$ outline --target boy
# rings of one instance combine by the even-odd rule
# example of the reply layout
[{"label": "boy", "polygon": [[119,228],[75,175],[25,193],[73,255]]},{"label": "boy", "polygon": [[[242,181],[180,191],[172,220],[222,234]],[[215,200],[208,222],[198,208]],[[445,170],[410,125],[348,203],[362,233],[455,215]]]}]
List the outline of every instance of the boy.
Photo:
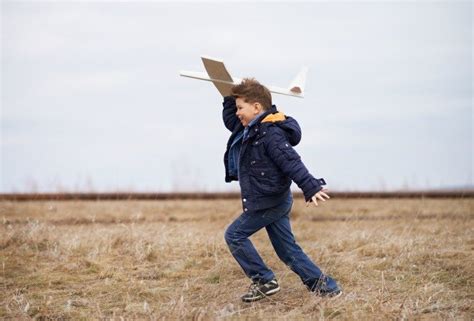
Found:
[{"label": "boy", "polygon": [[302,190],[308,206],[312,201],[317,206],[317,199],[324,201],[329,198],[322,186],[326,184],[324,179],[316,179],[307,170],[296,151],[291,147],[298,144],[301,138],[301,131],[297,121],[277,111],[273,104],[270,91],[254,79],[246,78],[238,85],[233,86],[231,95],[224,98],[223,120],[225,125],[232,133],[229,139],[224,157],[226,173],[225,182],[239,181],[241,189],[243,212],[226,230],[225,239],[232,254],[252,282],[248,292],[241,297],[244,302],[253,302],[278,292],[280,288],[273,272],[266,266],[248,238],[264,226],[278,257],[298,275],[309,290],[321,296],[334,297],[342,293],[335,280],[325,274],[314,264],[297,244],[290,227],[289,216],[293,201],[290,187],[292,179]]}]

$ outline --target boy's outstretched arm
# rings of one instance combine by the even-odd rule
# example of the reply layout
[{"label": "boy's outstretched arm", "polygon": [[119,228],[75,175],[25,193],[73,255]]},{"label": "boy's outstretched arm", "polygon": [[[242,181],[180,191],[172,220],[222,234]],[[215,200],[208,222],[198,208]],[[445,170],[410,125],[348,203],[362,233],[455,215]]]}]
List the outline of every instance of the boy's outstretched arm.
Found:
[{"label": "boy's outstretched arm", "polygon": [[233,96],[226,96],[224,97],[223,106],[223,112],[222,110],[223,121],[226,128],[232,132],[233,132],[235,128],[239,123],[240,125],[240,121],[236,115],[236,111],[237,111],[235,99]]},{"label": "boy's outstretched arm", "polygon": [[301,160],[301,158],[288,141],[286,135],[279,129],[275,128],[271,139],[267,141],[266,150],[269,156],[282,171],[282,172],[293,180],[303,192],[306,202],[313,202],[317,206],[317,199],[325,201],[325,197],[329,200],[329,196],[324,192],[328,191],[321,186],[326,184],[324,179],[316,179],[311,175]]}]

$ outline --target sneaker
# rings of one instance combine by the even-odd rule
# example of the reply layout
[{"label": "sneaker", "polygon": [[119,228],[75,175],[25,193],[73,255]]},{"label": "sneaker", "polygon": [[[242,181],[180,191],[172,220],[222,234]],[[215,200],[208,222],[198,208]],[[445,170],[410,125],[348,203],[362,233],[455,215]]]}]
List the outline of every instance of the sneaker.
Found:
[{"label": "sneaker", "polygon": [[338,285],[335,280],[328,276],[323,275],[318,281],[317,283],[310,288],[309,286],[308,288],[309,290],[317,295],[321,296],[322,297],[329,297],[333,298],[338,297],[342,294],[342,290]]},{"label": "sneaker", "polygon": [[257,301],[266,297],[274,294],[281,290],[276,279],[274,279],[264,284],[256,283],[252,283],[249,288],[249,292],[243,296],[242,297],[242,301],[247,302],[252,302]]}]

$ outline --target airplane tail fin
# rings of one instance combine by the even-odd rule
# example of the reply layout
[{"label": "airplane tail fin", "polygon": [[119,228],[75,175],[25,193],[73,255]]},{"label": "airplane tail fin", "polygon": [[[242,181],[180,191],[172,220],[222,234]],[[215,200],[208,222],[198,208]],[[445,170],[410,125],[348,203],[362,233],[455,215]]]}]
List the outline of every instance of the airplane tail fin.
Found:
[{"label": "airplane tail fin", "polygon": [[301,70],[290,84],[288,90],[293,93],[298,94],[304,94],[304,89],[306,80],[306,76],[308,71],[308,67],[303,67]]}]

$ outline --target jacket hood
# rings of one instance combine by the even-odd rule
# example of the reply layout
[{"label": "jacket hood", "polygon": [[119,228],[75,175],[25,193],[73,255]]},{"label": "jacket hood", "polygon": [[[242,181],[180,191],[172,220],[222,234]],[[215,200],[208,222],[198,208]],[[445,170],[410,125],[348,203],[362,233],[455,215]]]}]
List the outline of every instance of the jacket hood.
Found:
[{"label": "jacket hood", "polygon": [[300,141],[302,136],[300,127],[298,123],[293,117],[287,116],[280,112],[269,114],[262,120],[262,123],[271,123],[284,131],[289,142],[292,146],[296,146]]}]

